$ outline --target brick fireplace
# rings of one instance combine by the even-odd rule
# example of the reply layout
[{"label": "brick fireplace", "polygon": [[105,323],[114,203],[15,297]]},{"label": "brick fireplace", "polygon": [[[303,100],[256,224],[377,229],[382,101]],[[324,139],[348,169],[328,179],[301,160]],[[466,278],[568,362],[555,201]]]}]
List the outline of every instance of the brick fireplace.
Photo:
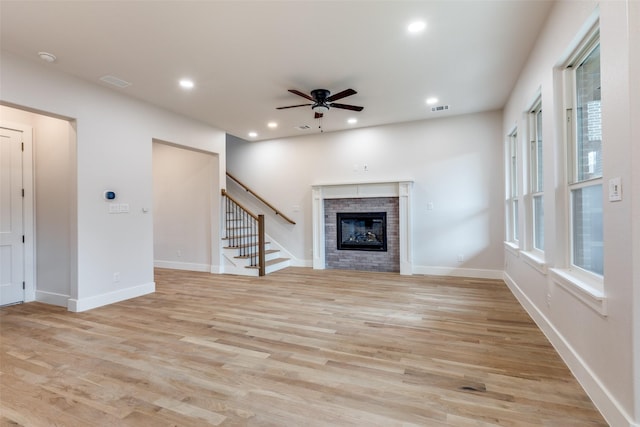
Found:
[{"label": "brick fireplace", "polygon": [[[412,275],[411,225],[410,210],[412,181],[317,185],[312,187],[313,217],[313,268],[318,269],[351,269],[375,271],[399,272],[404,275]],[[386,213],[386,250],[363,250],[363,245],[357,250],[338,250],[337,233],[337,213]]]},{"label": "brick fireplace", "polygon": [[[325,268],[332,269],[348,269],[368,271],[399,272],[398,203],[398,197],[380,197],[376,198],[352,198],[324,199],[325,219]],[[366,250],[366,245],[357,245],[352,249],[341,247],[338,237],[339,226],[338,221],[339,214],[347,214],[350,213],[355,216],[384,213],[387,220],[385,230],[386,245],[383,250],[377,250]]]}]

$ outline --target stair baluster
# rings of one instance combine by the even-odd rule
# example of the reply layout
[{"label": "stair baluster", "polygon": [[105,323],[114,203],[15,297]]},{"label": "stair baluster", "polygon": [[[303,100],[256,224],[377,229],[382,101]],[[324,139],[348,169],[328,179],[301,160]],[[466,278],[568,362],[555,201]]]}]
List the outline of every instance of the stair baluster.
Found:
[{"label": "stair baluster", "polygon": [[227,241],[229,247],[238,248],[241,256],[249,257],[251,266],[259,269],[259,276],[265,276],[265,244],[264,215],[256,215],[250,212],[234,199],[223,188],[222,195],[225,200],[224,204],[226,217],[225,224],[224,237]]}]

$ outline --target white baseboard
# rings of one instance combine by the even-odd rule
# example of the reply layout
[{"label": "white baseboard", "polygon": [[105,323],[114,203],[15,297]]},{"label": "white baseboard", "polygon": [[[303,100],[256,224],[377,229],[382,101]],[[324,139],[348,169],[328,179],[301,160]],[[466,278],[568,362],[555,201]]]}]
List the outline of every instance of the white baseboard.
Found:
[{"label": "white baseboard", "polygon": [[313,261],[311,260],[305,260],[293,257],[294,258],[290,258],[290,266],[293,267],[309,267],[309,268],[313,267]]},{"label": "white baseboard", "polygon": [[172,261],[154,260],[154,267],[171,269],[202,272],[211,272],[212,266],[208,264],[191,263]]},{"label": "white baseboard", "polygon": [[155,282],[148,283],[95,296],[81,299],[68,299],[67,307],[69,311],[76,312],[80,312],[103,306],[155,292]]},{"label": "white baseboard", "polygon": [[36,301],[44,303],[63,307],[67,307],[70,296],[62,294],[37,290],[36,289],[35,298]]},{"label": "white baseboard", "polygon": [[412,274],[417,274],[441,276],[470,277],[488,279],[503,279],[503,270],[478,269],[446,267],[417,266],[413,265]]},{"label": "white baseboard", "polygon": [[576,351],[548,319],[542,311],[538,309],[512,278],[504,271],[504,280],[511,291],[554,347],[567,366],[608,423],[612,426],[640,427],[637,423],[633,422],[631,416],[627,413]]}]

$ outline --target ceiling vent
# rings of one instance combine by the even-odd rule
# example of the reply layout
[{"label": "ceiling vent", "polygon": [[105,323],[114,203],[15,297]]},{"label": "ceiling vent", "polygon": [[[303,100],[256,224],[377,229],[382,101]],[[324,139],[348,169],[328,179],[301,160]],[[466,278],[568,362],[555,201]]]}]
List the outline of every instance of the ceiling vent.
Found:
[{"label": "ceiling vent", "polygon": [[132,84],[131,83],[110,75],[106,75],[102,77],[101,76],[100,80],[106,83],[116,86],[120,88],[124,88],[129,86]]},{"label": "ceiling vent", "polygon": [[301,126],[297,126],[294,128],[300,131],[305,131],[310,129],[312,128],[308,125],[299,125]]},{"label": "ceiling vent", "polygon": [[433,112],[437,112],[449,110],[449,106],[447,105],[442,105],[440,106],[435,106],[431,108],[432,113]]}]

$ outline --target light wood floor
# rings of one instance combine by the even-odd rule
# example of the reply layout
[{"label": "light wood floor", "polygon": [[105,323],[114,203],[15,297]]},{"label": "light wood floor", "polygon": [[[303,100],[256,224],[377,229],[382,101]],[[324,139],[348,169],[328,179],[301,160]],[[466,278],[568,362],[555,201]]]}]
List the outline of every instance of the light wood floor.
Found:
[{"label": "light wood floor", "polygon": [[156,273],[157,293],[83,313],[71,313],[61,308],[32,303],[1,309],[0,425],[54,426],[245,426],[607,426],[598,412],[545,338],[501,281],[289,268],[260,279],[157,269]]}]

